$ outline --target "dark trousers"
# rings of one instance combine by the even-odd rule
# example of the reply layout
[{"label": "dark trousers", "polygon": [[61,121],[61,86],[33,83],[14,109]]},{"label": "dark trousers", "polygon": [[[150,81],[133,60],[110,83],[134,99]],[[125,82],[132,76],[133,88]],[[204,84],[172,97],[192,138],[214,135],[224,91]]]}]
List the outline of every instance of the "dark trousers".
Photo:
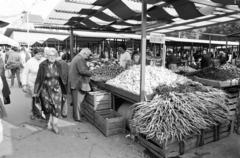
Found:
[{"label": "dark trousers", "polygon": [[76,89],[72,89],[71,92],[72,96],[73,108],[73,118],[76,120],[81,120],[81,114],[80,116],[81,109],[81,105],[85,97],[86,93],[78,90]]},{"label": "dark trousers", "polygon": [[14,69],[11,69],[11,86],[14,86],[14,82],[15,76],[16,75],[18,83],[18,86],[21,87],[22,85],[21,86],[20,73],[20,69],[18,68]]}]

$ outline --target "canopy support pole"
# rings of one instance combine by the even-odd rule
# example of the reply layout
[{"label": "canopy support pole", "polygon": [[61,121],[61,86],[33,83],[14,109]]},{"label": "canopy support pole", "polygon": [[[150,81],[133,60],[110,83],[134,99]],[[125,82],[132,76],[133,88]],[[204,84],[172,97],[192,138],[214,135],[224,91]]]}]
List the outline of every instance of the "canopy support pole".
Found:
[{"label": "canopy support pole", "polygon": [[73,29],[71,26],[70,33],[70,52],[71,58],[72,60],[74,56],[73,49]]},{"label": "canopy support pole", "polygon": [[141,28],[141,35],[142,33],[141,38],[141,72],[140,89],[140,101],[144,101],[145,99],[145,74],[146,58],[146,13],[147,9],[146,4],[146,0],[142,0],[142,13],[141,17],[142,21]]},{"label": "canopy support pole", "polygon": [[166,63],[166,44],[163,44],[162,53],[162,67],[165,67]]},{"label": "canopy support pole", "polygon": [[209,52],[211,52],[211,46],[212,40],[211,39],[211,35],[209,35]]}]

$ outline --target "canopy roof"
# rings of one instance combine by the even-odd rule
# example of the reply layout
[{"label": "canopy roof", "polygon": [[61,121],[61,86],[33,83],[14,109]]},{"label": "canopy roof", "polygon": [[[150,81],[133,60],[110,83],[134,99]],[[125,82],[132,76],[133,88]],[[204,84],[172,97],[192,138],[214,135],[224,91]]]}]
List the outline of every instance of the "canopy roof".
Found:
[{"label": "canopy roof", "polygon": [[[73,27],[74,29],[93,30],[101,30],[127,32],[139,32],[141,29],[140,25],[141,23],[141,4],[140,0],[61,0],[59,4],[53,9],[44,23],[45,26],[54,27]],[[167,33],[176,31],[180,31],[213,25],[238,20],[240,17],[240,10],[238,5],[239,1],[233,0],[147,0],[147,31],[152,32],[153,31],[163,33]]]},{"label": "canopy roof", "polygon": [[0,45],[8,45],[18,47],[19,45],[19,43],[12,39],[2,34],[0,34]]},{"label": "canopy roof", "polygon": [[57,40],[62,41],[68,37],[69,35],[52,34],[48,33],[50,34],[40,33],[34,33],[30,32],[28,35],[26,32],[13,32],[12,37],[15,40],[21,43],[28,43],[28,41],[30,45],[34,44],[36,42],[45,41],[49,39],[53,39]]}]

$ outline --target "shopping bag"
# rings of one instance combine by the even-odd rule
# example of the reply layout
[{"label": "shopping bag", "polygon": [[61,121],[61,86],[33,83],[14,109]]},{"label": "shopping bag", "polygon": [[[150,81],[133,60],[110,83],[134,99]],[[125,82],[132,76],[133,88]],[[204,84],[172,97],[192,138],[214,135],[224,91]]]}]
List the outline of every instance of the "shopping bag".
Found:
[{"label": "shopping bag", "polygon": [[10,96],[5,96],[7,97],[3,97],[4,102],[5,106],[6,104],[10,104],[11,102]]},{"label": "shopping bag", "polygon": [[46,119],[46,117],[42,110],[41,99],[38,97],[33,97],[32,100],[32,110],[33,116],[38,117],[36,118]]}]

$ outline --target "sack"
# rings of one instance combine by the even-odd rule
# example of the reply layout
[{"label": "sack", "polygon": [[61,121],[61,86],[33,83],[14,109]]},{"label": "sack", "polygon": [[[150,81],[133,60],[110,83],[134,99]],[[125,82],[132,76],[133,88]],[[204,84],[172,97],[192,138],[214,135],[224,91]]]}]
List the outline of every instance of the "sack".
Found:
[{"label": "sack", "polygon": [[46,119],[46,117],[42,110],[41,99],[38,97],[33,97],[32,100],[32,110],[33,116],[38,117],[36,118]]}]

